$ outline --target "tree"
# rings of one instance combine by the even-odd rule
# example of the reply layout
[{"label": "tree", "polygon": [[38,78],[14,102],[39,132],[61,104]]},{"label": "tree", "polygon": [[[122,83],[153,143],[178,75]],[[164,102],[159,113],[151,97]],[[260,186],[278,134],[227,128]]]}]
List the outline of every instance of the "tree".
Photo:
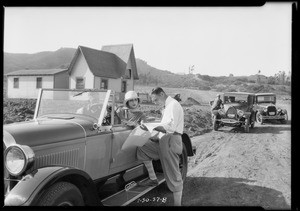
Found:
[{"label": "tree", "polygon": [[261,79],[260,76],[261,70],[259,70],[257,74],[257,83],[261,84],[259,83],[261,83]]},{"label": "tree", "polygon": [[284,85],[286,81],[286,75],[285,71],[279,71],[279,72],[274,75],[276,76],[274,76],[277,83],[277,84]]},{"label": "tree", "polygon": [[276,84],[276,78],[272,76],[268,77],[268,82],[266,83],[271,84],[273,85]]},{"label": "tree", "polygon": [[190,66],[189,67],[189,74],[193,74],[194,69],[194,65]]}]

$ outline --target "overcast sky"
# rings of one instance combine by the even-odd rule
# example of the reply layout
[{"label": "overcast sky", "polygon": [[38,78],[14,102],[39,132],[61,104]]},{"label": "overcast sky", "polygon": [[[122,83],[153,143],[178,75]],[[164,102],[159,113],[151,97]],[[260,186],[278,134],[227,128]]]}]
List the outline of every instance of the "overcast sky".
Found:
[{"label": "overcast sky", "polygon": [[13,53],[35,53],[43,51],[55,51],[62,47],[76,48],[80,45],[100,50],[103,45],[133,43],[135,56],[146,61],[150,65],[159,69],[166,70],[176,73],[188,73],[190,66],[194,65],[193,73],[197,74],[215,76],[227,76],[231,73],[236,76],[256,74],[260,70],[265,76],[271,76],[280,71],[288,73],[291,69],[291,2],[283,2],[279,3],[268,3],[261,7],[5,7],[4,26],[4,52]]}]

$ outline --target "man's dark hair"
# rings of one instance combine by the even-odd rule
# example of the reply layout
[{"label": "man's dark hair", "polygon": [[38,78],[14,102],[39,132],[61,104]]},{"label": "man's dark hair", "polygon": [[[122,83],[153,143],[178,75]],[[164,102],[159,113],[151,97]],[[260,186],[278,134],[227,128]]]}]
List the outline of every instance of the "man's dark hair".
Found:
[{"label": "man's dark hair", "polygon": [[161,93],[165,93],[163,89],[160,87],[155,87],[157,88],[153,88],[151,92],[151,94],[159,95]]}]

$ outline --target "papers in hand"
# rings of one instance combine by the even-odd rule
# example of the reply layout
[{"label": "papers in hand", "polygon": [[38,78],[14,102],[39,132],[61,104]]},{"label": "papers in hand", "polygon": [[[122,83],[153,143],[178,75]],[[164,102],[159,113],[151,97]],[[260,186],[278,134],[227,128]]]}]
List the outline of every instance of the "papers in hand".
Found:
[{"label": "papers in hand", "polygon": [[131,147],[143,146],[149,139],[151,137],[151,133],[149,131],[141,129],[141,127],[139,126],[135,128],[134,128],[127,138],[122,146],[122,150],[124,150]]},{"label": "papers in hand", "polygon": [[[155,131],[153,133],[153,129],[158,126],[159,126],[160,123],[146,123],[142,126],[144,129],[141,128],[141,126],[134,128],[127,138],[122,146],[122,149],[120,150],[124,150],[128,148],[135,147],[140,147],[144,145],[151,137],[156,136],[157,136],[159,132]],[[146,126],[146,131],[145,129]]]},{"label": "papers in hand", "polygon": [[157,127],[162,125],[160,122],[158,123],[146,123],[142,124],[151,132],[153,131],[153,129]]}]

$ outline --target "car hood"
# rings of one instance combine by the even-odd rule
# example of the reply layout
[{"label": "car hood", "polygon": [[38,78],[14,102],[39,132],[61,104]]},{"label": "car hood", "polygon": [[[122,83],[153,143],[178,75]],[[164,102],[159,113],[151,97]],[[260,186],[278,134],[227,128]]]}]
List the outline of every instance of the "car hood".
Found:
[{"label": "car hood", "polygon": [[77,118],[65,119],[53,119],[43,118],[41,119],[28,121],[15,123],[4,125],[3,129],[4,133],[4,141],[6,141],[5,145],[9,145],[13,143],[23,145],[34,146],[41,145],[58,142],[83,138],[90,135],[96,132],[91,129],[94,122],[81,119]]}]

